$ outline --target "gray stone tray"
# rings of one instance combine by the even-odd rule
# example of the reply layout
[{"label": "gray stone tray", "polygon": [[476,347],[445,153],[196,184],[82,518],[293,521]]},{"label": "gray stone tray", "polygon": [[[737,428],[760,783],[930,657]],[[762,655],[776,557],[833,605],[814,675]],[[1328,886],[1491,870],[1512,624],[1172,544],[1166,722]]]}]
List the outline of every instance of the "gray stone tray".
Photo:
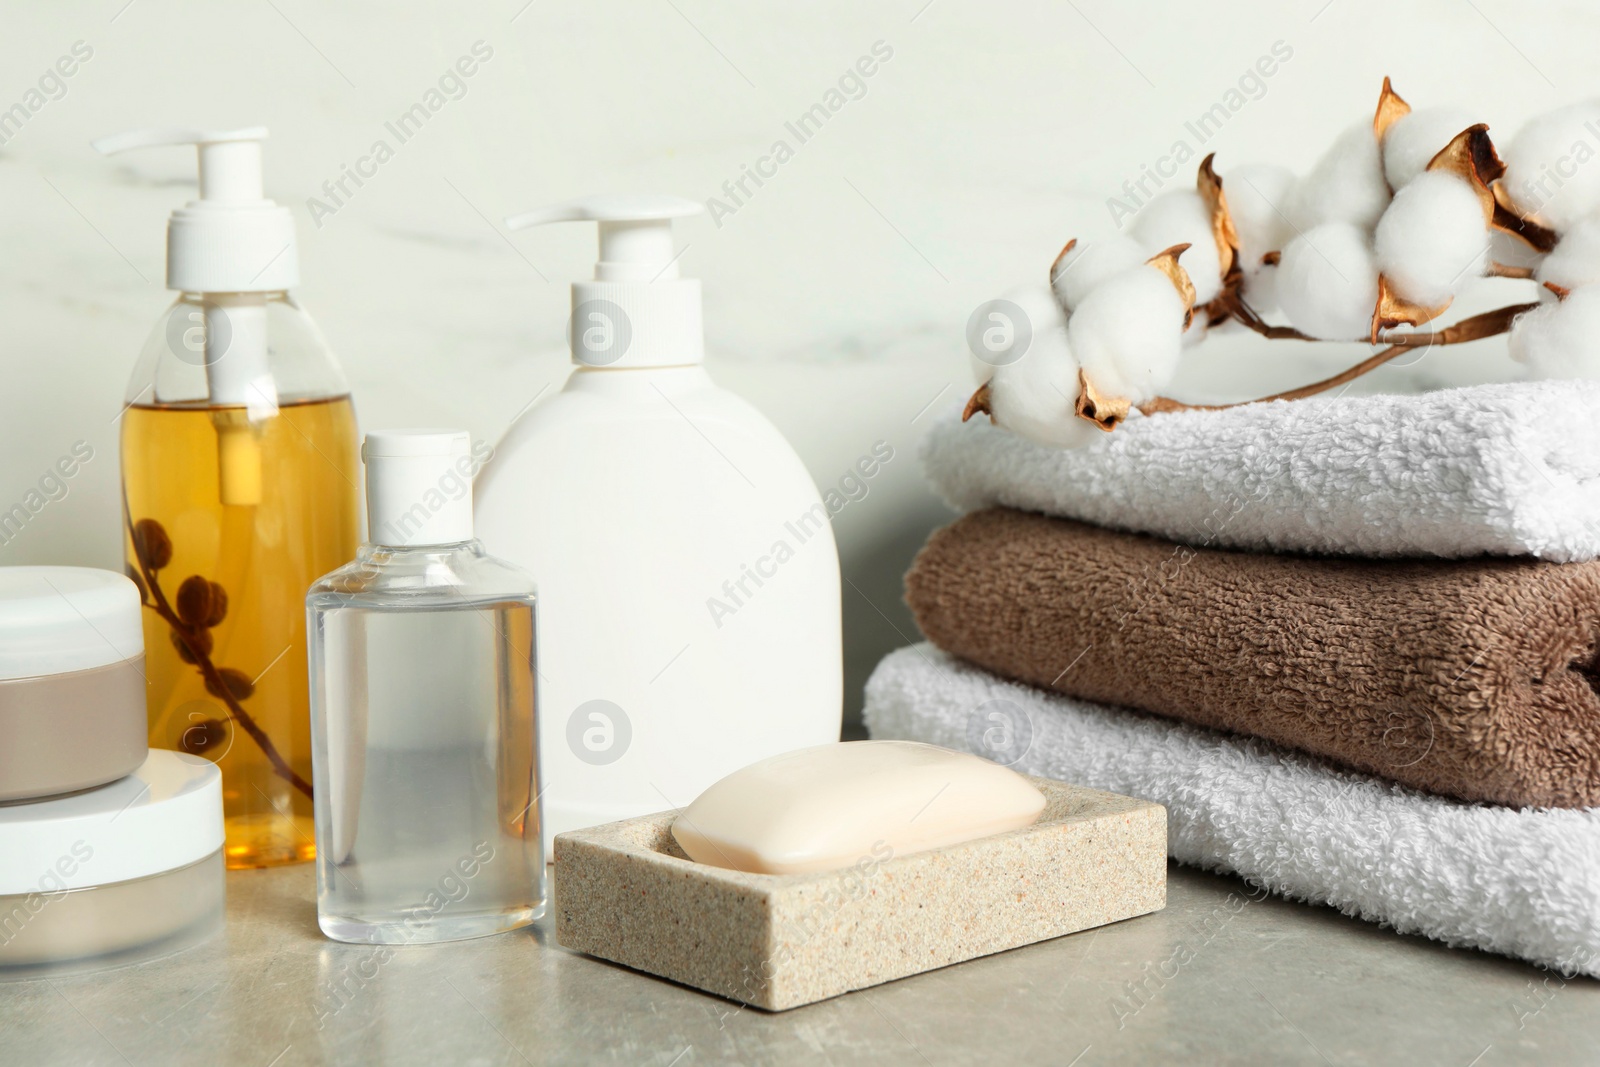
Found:
[{"label": "gray stone tray", "polygon": [[555,929],[559,945],[764,1009],[784,1010],[866,987],[1162,909],[1166,898],[1166,810],[1157,804],[1035,777],[1048,802],[1040,821],[1031,827],[926,852],[893,857],[884,846],[843,870],[794,875],[747,874],[695,863],[686,857],[669,833],[675,812],[665,812],[556,836]]}]

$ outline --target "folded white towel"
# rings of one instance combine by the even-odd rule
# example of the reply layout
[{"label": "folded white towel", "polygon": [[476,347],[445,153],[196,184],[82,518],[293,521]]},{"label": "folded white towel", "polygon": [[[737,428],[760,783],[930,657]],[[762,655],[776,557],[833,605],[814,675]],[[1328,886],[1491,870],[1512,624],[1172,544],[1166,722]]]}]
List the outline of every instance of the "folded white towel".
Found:
[{"label": "folded white towel", "polygon": [[866,721],[873,737],[914,740],[994,756],[991,745],[1027,750],[1009,761],[1017,770],[1159,802],[1169,809],[1169,854],[1182,863],[1238,874],[1288,897],[1333,905],[1348,914],[1447,942],[1505,954],[1573,973],[1600,975],[1600,809],[1521,811],[1449,801],[1334,768],[1269,744],[1053,695],[982,672],[924,644],[894,652],[878,666],[866,689]]},{"label": "folded white towel", "polygon": [[1541,381],[1474,386],[1420,394],[1321,398],[1132,419],[1086,448],[1065,450],[1036,445],[977,418],[963,425],[953,413],[938,421],[922,443],[922,457],[929,479],[951,505],[963,511],[999,504],[1214,547],[1381,556],[1533,555],[1562,562],[1600,558],[1600,382]]}]

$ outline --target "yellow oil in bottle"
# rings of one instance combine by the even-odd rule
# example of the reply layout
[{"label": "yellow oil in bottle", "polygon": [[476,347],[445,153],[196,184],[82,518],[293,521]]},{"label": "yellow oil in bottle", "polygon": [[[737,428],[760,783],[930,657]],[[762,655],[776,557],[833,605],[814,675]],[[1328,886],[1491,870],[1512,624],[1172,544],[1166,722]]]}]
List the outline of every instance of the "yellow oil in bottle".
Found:
[{"label": "yellow oil in bottle", "polygon": [[190,405],[132,406],[123,416],[124,543],[129,572],[143,588],[150,746],[188,751],[215,761],[223,774],[227,867],[246,868],[309,860],[315,856],[310,785],[312,779],[304,597],[313,581],[354,558],[358,544],[359,461],[355,418],[348,396],[282,405],[277,414],[251,423],[244,409]]}]

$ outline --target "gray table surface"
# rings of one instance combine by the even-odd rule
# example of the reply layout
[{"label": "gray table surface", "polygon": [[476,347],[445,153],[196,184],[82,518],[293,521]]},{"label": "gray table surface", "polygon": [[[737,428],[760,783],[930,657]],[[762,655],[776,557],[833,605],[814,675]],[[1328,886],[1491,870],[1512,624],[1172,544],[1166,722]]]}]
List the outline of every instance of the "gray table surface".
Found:
[{"label": "gray table surface", "polygon": [[627,1063],[684,1066],[711,1063],[1052,1063],[1443,1064],[1600,1063],[1600,981],[1562,978],[1509,960],[1395,934],[1331,911],[1260,896],[1240,881],[1171,866],[1165,911],[888,984],[773,1016],[556,947],[548,917],[531,930],[468,942],[404,948],[378,963],[371,948],[327,942],[315,927],[311,866],[229,873],[226,930],[209,943],[168,958],[97,974],[0,984],[0,1063],[33,1065],[394,1063],[419,1064]]}]

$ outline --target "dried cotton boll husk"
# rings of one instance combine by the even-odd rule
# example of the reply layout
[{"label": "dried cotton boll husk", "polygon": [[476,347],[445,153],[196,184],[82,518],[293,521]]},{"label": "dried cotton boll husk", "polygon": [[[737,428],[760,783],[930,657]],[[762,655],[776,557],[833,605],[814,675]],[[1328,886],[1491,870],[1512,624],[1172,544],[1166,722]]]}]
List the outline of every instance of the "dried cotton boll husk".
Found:
[{"label": "dried cotton boll husk", "polygon": [[1181,261],[1195,289],[1195,303],[1204,305],[1220,293],[1222,285],[1221,261],[1212,226],[1210,210],[1201,194],[1193,190],[1175,190],[1159,195],[1141,210],[1133,222],[1131,233],[1146,249],[1145,258],[1174,244],[1187,243],[1191,247],[1182,254]]},{"label": "dried cotton boll husk", "polygon": [[1084,242],[1074,240],[1059,256],[1051,271],[1051,285],[1063,309],[1070,313],[1088,292],[1103,280],[1143,263],[1151,253],[1139,242],[1127,234],[1119,234],[1111,237]]},{"label": "dried cotton boll husk", "polygon": [[1384,172],[1389,185],[1397,192],[1426,170],[1432,158],[1459,134],[1477,121],[1466,110],[1450,107],[1437,107],[1413,111],[1396,120],[1384,134],[1381,145]]},{"label": "dried cotton boll husk", "polygon": [[1532,218],[1563,232],[1600,207],[1600,155],[1596,151],[1595,131],[1600,129],[1600,103],[1590,101],[1564,107],[1533,118],[1518,132],[1502,153],[1507,169],[1500,185],[1511,206],[1519,215]]},{"label": "dried cotton boll husk", "polygon": [[1365,231],[1350,223],[1327,223],[1291,240],[1283,250],[1277,273],[1278,304],[1294,327],[1318,339],[1351,341],[1365,338],[1370,332],[1371,320],[1378,296],[1378,270]]},{"label": "dried cotton boll husk", "polygon": [[1067,341],[1085,374],[1101,395],[1120,397],[1137,404],[1156,396],[1173,378],[1182,348],[1182,336],[1189,309],[1169,277],[1153,266],[1144,265],[1115,276],[1093,290],[1067,321]]},{"label": "dried cotton boll husk", "polygon": [[1564,233],[1555,249],[1546,255],[1535,271],[1535,278],[1540,284],[1551,283],[1568,290],[1600,283],[1600,218],[1589,218],[1580,221]]},{"label": "dried cotton boll husk", "polygon": [[1378,267],[1398,296],[1410,303],[1432,307],[1449,303],[1471,279],[1482,275],[1487,265],[1491,243],[1482,203],[1473,187],[1454,175],[1435,171],[1421,174],[1399,190],[1376,228],[1375,248]]},{"label": "dried cotton boll husk", "polygon": [[1512,357],[1528,366],[1535,378],[1573,379],[1600,379],[1600,286],[1587,286],[1573,291],[1558,303],[1545,305],[1516,317],[1511,327],[1509,342]]},{"label": "dried cotton boll husk", "polygon": [[1031,289],[1006,295],[1029,316],[1033,339],[1017,361],[986,368],[983,383],[967,405],[968,418],[987,414],[997,426],[1037,443],[1064,448],[1081,447],[1101,437],[1102,431],[1074,414],[1080,387],[1080,366],[1068,346],[1065,319],[1050,290]]},{"label": "dried cotton boll husk", "polygon": [[1370,231],[1389,203],[1390,194],[1377,141],[1369,120],[1346,129],[1312,169],[1297,185],[1289,217],[1296,231],[1303,232],[1327,222],[1343,222]]}]

